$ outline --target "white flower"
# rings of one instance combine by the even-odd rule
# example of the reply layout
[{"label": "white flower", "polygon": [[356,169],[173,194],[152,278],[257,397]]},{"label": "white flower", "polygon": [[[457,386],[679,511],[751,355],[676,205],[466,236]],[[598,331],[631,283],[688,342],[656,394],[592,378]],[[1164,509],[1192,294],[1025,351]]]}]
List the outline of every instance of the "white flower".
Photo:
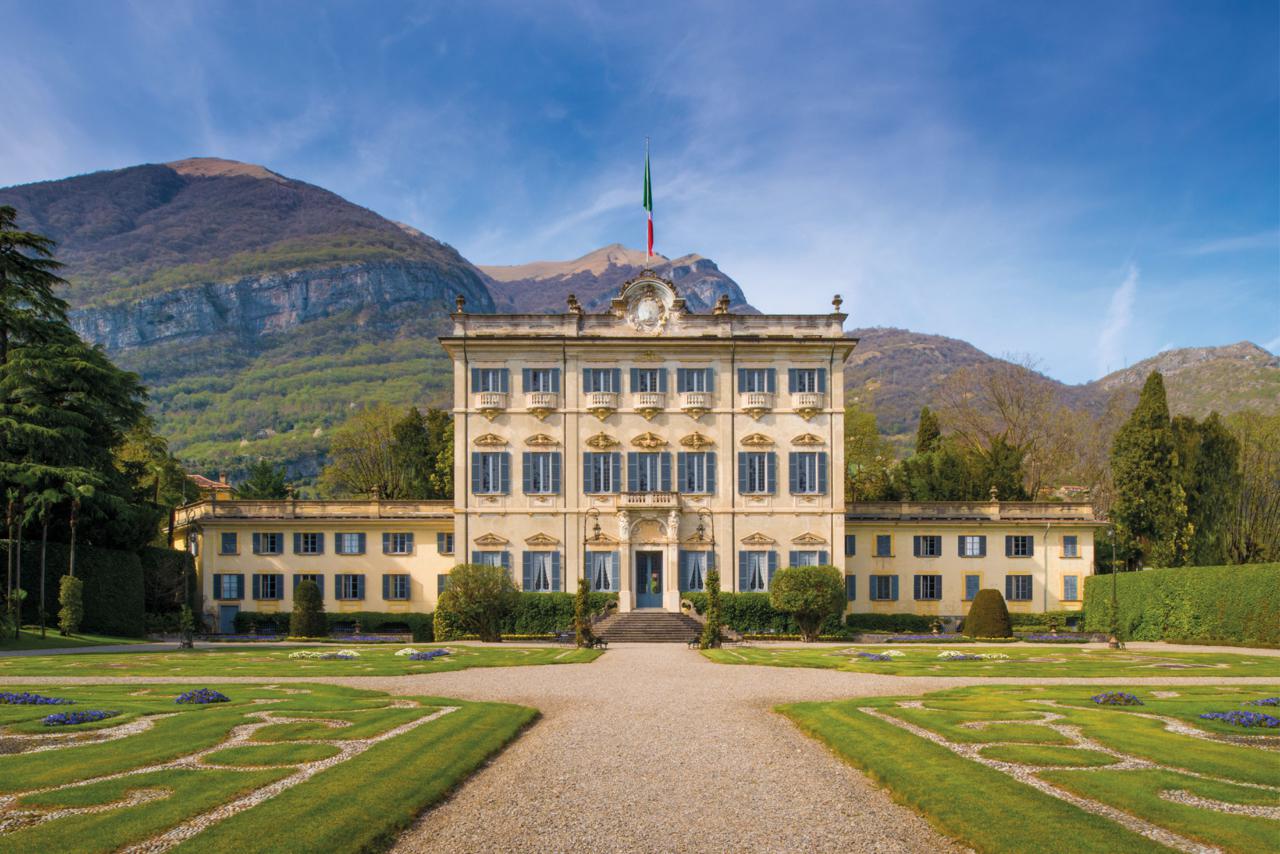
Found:
[{"label": "white flower", "polygon": [[900,650],[892,649],[890,650],[885,650],[880,652],[880,654],[893,658],[902,657],[906,654]]},{"label": "white flower", "polygon": [[936,656],[940,659],[949,659],[965,655],[965,653],[954,650],[948,650],[940,653]]},{"label": "white flower", "polygon": [[344,649],[338,651],[336,654],[343,657],[352,658],[358,658],[361,654],[357,651],[352,649]]},{"label": "white flower", "polygon": [[993,653],[985,653],[979,654],[979,657],[985,660],[1000,660],[1009,659],[1009,655],[1002,653],[995,652]]},{"label": "white flower", "polygon": [[414,648],[410,647],[406,647],[394,653],[395,656],[407,656],[415,653],[418,651]]}]

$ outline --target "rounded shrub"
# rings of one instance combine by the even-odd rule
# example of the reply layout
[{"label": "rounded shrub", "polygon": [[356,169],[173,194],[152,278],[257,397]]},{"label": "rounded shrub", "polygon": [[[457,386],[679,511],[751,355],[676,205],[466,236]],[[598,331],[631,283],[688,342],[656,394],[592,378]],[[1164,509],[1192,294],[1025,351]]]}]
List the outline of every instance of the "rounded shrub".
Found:
[{"label": "rounded shrub", "polygon": [[302,580],[294,590],[293,609],[290,624],[290,635],[294,637],[322,637],[328,634],[327,622],[321,593],[317,584],[311,580]]},{"label": "rounded shrub", "polygon": [[436,640],[453,640],[460,634],[475,634],[483,641],[494,642],[501,641],[503,623],[518,607],[521,595],[504,567],[474,564],[462,564],[450,571],[448,584],[439,599],[434,617]]},{"label": "rounded shrub", "polygon": [[1010,617],[1003,595],[996,589],[984,589],[977,592],[964,623],[963,631],[968,636],[978,638],[1012,638],[1012,629]]},{"label": "rounded shrub", "polygon": [[829,618],[839,616],[846,604],[843,574],[834,566],[799,566],[779,570],[771,582],[770,603],[773,608],[788,615],[795,621],[804,642],[813,642],[817,640],[821,627]]}]

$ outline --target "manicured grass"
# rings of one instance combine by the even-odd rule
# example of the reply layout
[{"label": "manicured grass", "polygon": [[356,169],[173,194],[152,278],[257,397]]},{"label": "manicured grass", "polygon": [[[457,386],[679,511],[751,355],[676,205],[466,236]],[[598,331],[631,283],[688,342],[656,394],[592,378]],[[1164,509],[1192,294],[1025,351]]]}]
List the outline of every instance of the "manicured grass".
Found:
[{"label": "manicured grass", "polygon": [[[386,645],[352,645],[360,656],[352,660],[320,660],[290,659],[289,655],[303,647],[269,647],[180,650],[161,652],[64,654],[53,656],[26,656],[0,659],[0,677],[37,675],[132,676],[380,676],[452,671],[470,668],[579,663],[592,662],[604,652],[566,647],[488,647],[450,646],[451,654],[429,661],[414,661],[393,654],[407,645]],[[329,653],[346,648],[339,645],[326,645],[306,648]],[[432,645],[410,644],[416,649],[431,649]]]},{"label": "manicured grass", "polygon": [[[1196,686],[1164,689],[1130,688],[1144,703],[1137,707],[1103,707],[1089,698],[1105,689],[1054,686],[990,687],[937,692],[922,698],[872,698],[781,706],[780,711],[847,761],[885,785],[895,799],[919,811],[938,829],[980,852],[1060,852],[1068,839],[1073,850],[1138,851],[1166,850],[1164,846],[1109,817],[1090,812],[978,759],[1005,763],[1054,787],[1054,791],[1112,807],[1194,842],[1244,853],[1274,848],[1277,823],[1273,820],[1173,802],[1171,792],[1181,792],[1227,805],[1280,805],[1280,767],[1275,754],[1252,741],[1211,740],[1246,735],[1280,746],[1280,731],[1245,729],[1198,718],[1204,710],[1254,709],[1245,702],[1280,693],[1280,688]],[[1075,744],[1074,732],[1124,756],[1154,763],[1156,768],[1115,770],[1117,759],[1097,751],[1023,741],[1023,730],[1038,728]],[[1154,715],[1200,729],[1205,737],[1170,732]],[[941,740],[940,744],[907,727],[917,727]]]},{"label": "manicured grass", "polygon": [[42,639],[38,629],[22,629],[16,641],[10,634],[0,639],[0,651],[12,651],[108,645],[133,644],[146,643],[145,639],[120,637],[91,634],[78,634],[68,637],[62,636],[56,627],[46,631],[46,637]]},{"label": "manicured grass", "polygon": [[[423,809],[447,793],[537,716],[534,710],[517,706],[425,697],[393,698],[383,693],[320,685],[270,686],[239,684],[219,688],[233,701],[205,706],[176,705],[173,700],[186,686],[99,686],[41,687],[41,694],[75,699],[75,706],[0,706],[0,723],[6,733],[47,735],[39,720],[52,710],[108,708],[122,712],[110,724],[129,727],[151,720],[152,727],[99,744],[68,744],[57,749],[0,756],[0,792],[17,796],[10,812],[34,811],[37,819],[0,835],[0,851],[110,851],[144,842],[274,782],[288,779],[316,763],[313,776],[195,833],[178,846],[185,850],[291,850],[362,851],[386,844]],[[253,732],[237,730],[246,741],[217,750],[237,726],[267,723],[273,716],[334,721],[339,726],[315,728],[297,736],[324,743],[260,739],[265,730],[291,724],[270,724]],[[210,767],[174,767],[165,763],[202,753]],[[13,750],[50,743],[18,739],[9,740]],[[43,814],[66,809],[80,810],[41,820]],[[359,751],[342,759],[342,750]]]},{"label": "manicured grass", "polygon": [[[981,677],[1075,677],[1201,675],[1220,677],[1249,676],[1280,677],[1280,657],[1227,653],[1199,653],[1045,647],[995,646],[929,644],[892,647],[904,654],[889,661],[871,661],[856,655],[860,652],[886,652],[887,646],[865,646],[841,648],[739,647],[703,651],[704,655],[716,663],[822,668],[912,676],[959,675]],[[944,661],[937,656],[948,649],[966,653],[995,653],[1007,655],[1008,659],[972,661]]]}]

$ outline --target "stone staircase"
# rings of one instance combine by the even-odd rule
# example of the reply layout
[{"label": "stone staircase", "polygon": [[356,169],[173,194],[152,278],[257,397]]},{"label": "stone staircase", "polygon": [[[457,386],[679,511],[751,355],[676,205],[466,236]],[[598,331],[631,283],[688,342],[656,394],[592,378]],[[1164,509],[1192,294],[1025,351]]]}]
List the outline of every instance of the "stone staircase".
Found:
[{"label": "stone staircase", "polygon": [[633,611],[625,613],[616,613],[597,623],[593,628],[597,636],[611,643],[626,642],[661,643],[686,643],[702,634],[702,626],[699,622],[684,614],[658,611]]}]

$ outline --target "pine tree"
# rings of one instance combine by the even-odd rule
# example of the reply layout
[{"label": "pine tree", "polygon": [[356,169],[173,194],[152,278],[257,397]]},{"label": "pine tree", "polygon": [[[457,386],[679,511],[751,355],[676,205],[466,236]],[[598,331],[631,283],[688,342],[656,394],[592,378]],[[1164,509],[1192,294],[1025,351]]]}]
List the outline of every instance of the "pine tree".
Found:
[{"label": "pine tree", "polygon": [[252,499],[284,499],[288,494],[285,469],[261,458],[250,467],[246,478],[237,488],[238,497]]},{"label": "pine tree", "polygon": [[0,366],[8,361],[11,347],[18,340],[35,340],[44,327],[66,324],[67,303],[54,293],[54,289],[66,282],[55,273],[62,265],[53,258],[54,241],[41,235],[17,228],[17,211],[11,206],[0,206]]},{"label": "pine tree", "polygon": [[915,449],[916,454],[923,454],[932,452],[938,449],[942,437],[940,425],[937,416],[926,406],[921,409]]},{"label": "pine tree", "polygon": [[1137,555],[1139,562],[1160,566],[1179,566],[1185,561],[1189,533],[1185,493],[1177,478],[1178,460],[1162,375],[1154,370],[1147,378],[1134,411],[1116,433],[1111,456],[1115,495],[1112,512],[1119,536]]}]

